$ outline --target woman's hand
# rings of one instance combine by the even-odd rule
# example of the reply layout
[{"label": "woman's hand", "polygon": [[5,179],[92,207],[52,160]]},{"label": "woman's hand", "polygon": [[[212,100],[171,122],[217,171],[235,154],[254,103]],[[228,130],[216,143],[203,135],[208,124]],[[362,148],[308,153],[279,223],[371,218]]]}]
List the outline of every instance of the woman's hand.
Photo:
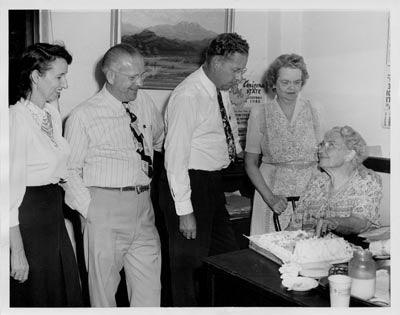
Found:
[{"label": "woman's hand", "polygon": [[266,183],[259,169],[259,160],[260,154],[245,152],[245,166],[246,172],[251,181],[256,189],[260,194],[266,203],[275,213],[280,214],[285,211],[287,206],[287,202],[286,197],[278,195],[274,195],[271,190]]},{"label": "woman's hand", "polygon": [[288,204],[286,197],[279,195],[272,195],[266,202],[275,213],[279,215],[283,213],[286,209]]},{"label": "woman's hand", "polygon": [[28,261],[27,261],[24,249],[23,248],[18,250],[12,250],[11,248],[11,267],[10,276],[21,283],[25,282],[28,279],[29,267]]},{"label": "woman's hand", "polygon": [[334,218],[322,218],[318,220],[317,225],[315,231],[315,235],[319,237],[322,236],[326,235],[329,232],[335,230],[338,226],[338,224]]},{"label": "woman's hand", "polygon": [[19,227],[19,225],[10,227],[10,255],[11,265],[10,276],[16,280],[22,283],[28,279],[29,267],[28,261],[27,261],[24,248],[22,239]]}]

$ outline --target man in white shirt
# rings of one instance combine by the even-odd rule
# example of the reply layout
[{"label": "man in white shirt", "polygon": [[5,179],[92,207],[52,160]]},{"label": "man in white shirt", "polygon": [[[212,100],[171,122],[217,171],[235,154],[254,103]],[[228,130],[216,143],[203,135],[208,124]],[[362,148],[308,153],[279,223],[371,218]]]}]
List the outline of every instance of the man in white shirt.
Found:
[{"label": "man in white shirt", "polygon": [[71,146],[72,151],[68,163],[69,177],[65,187],[65,201],[72,209],[76,209],[86,219],[84,225],[84,246],[91,306],[116,307],[115,295],[120,281],[119,271],[124,268],[127,284],[128,296],[131,306],[160,306],[160,280],[161,264],[160,241],[154,222],[154,213],[150,198],[149,184],[151,183],[153,150],[161,151],[164,138],[162,117],[150,98],[140,89],[146,76],[144,60],[137,49],[125,44],[118,44],[107,51],[103,58],[102,70],[107,80],[102,90],[94,96],[75,108],[66,123],[65,136]]},{"label": "man in white shirt", "polygon": [[171,95],[166,111],[165,121],[167,128],[165,147],[165,166],[173,204],[165,209],[164,213],[169,236],[169,244],[173,306],[195,306],[199,303],[197,274],[203,258],[207,256],[237,249],[235,238],[225,206],[225,197],[223,192],[221,170],[227,167],[235,158],[236,153],[241,153],[242,149],[239,143],[237,121],[227,91],[241,80],[247,63],[249,47],[246,41],[235,33],[223,33],[212,40],[207,50],[205,63],[175,88]]}]

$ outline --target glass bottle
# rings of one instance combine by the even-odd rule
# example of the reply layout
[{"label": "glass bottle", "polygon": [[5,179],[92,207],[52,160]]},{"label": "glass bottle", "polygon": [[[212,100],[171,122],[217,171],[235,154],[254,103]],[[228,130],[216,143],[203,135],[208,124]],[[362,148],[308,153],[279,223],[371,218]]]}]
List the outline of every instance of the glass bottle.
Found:
[{"label": "glass bottle", "polygon": [[351,291],[351,295],[366,300],[371,298],[375,295],[376,277],[376,266],[375,262],[372,257],[372,253],[368,250],[361,249],[354,251],[353,257],[350,261],[348,267],[348,275],[352,278]]}]

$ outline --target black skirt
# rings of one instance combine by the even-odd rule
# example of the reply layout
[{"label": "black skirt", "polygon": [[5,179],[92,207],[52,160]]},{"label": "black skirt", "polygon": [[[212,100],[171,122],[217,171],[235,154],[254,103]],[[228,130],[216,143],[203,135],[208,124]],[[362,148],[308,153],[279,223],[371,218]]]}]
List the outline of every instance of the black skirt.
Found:
[{"label": "black skirt", "polygon": [[29,269],[28,280],[22,284],[10,277],[10,307],[66,307],[83,306],[82,292],[79,277],[78,267],[73,250],[65,225],[63,213],[63,204],[61,187],[55,184],[27,188],[22,203],[19,209],[19,225]]}]

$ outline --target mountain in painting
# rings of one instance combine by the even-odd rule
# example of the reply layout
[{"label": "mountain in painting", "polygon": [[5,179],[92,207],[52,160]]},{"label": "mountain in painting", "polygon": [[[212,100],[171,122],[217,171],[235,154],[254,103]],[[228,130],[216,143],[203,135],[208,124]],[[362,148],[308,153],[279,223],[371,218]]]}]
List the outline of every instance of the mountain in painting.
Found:
[{"label": "mountain in painting", "polygon": [[144,29],[133,25],[129,23],[122,23],[121,28],[121,34],[122,36],[139,33],[140,32]]},{"label": "mountain in painting", "polygon": [[165,55],[197,55],[200,51],[204,50],[207,46],[209,42],[210,38],[207,38],[199,40],[190,40],[172,39],[162,36],[160,36],[154,32],[146,29],[141,32],[133,35],[126,35],[122,36],[122,42],[130,44],[133,46],[138,48],[144,56]]},{"label": "mountain in painting", "polygon": [[156,35],[170,39],[178,39],[188,41],[196,41],[213,38],[218,34],[214,32],[207,30],[197,23],[183,21],[177,24],[173,25],[167,25],[169,24],[162,25],[158,25],[147,28],[149,30],[155,33]]}]

